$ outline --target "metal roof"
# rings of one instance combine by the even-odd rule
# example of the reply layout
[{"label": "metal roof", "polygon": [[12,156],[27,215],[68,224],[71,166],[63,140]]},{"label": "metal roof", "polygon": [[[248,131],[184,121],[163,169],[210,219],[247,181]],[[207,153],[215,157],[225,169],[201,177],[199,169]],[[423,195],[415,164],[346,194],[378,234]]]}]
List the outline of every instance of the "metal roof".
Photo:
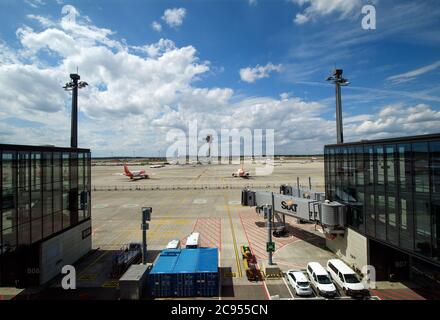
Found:
[{"label": "metal roof", "polygon": [[324,146],[327,147],[341,147],[359,145],[379,144],[396,143],[405,142],[428,141],[433,141],[440,140],[440,133],[435,133],[437,134],[431,134],[412,136],[397,137],[385,139],[371,140],[363,140],[355,142],[349,142],[341,144],[331,144]]},{"label": "metal roof", "polygon": [[163,250],[158,258],[155,263],[150,273],[173,273],[174,269],[175,266],[180,255],[180,249],[166,249],[168,250]]},{"label": "metal roof", "polygon": [[163,250],[154,265],[150,273],[151,274],[183,273],[213,273],[218,272],[218,248],[199,248],[197,249],[171,249]]},{"label": "metal roof", "polygon": [[199,255],[198,272],[217,272],[218,268],[218,249],[216,248],[208,248],[204,249],[197,250],[199,251]]},{"label": "metal roof", "polygon": [[180,256],[174,268],[174,273],[196,273],[198,268],[199,260],[199,255],[200,249],[182,249]]},{"label": "metal roof", "polygon": [[59,147],[48,145],[42,145],[38,146],[32,145],[22,145],[4,144],[0,144],[0,150],[11,151],[17,151],[40,152],[80,152],[89,153],[91,149],[79,148],[63,147]]}]

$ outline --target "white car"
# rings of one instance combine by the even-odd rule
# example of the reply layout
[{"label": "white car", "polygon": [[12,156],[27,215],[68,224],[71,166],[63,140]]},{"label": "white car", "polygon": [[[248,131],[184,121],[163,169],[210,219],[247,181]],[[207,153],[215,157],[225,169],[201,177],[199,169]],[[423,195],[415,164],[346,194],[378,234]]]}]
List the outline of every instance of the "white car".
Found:
[{"label": "white car", "polygon": [[312,285],[316,288],[318,294],[324,297],[335,297],[337,294],[337,290],[330,277],[328,273],[320,263],[316,262],[310,262],[307,266],[307,273]]},{"label": "white car", "polygon": [[306,277],[303,272],[299,271],[289,270],[287,273],[287,277],[291,285],[295,290],[296,294],[300,296],[309,296],[313,294],[313,291],[310,285],[309,281]]},{"label": "white car", "polygon": [[341,260],[337,259],[332,259],[327,262],[327,269],[332,278],[337,285],[349,296],[362,297],[369,294],[368,290],[365,287],[359,280],[356,275],[354,271],[349,267]]}]

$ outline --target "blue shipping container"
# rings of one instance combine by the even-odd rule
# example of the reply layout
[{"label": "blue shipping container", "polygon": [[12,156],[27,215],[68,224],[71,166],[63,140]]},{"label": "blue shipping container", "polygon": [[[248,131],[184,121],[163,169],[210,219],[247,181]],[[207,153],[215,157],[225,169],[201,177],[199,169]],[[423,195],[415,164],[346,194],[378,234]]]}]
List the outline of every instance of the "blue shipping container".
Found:
[{"label": "blue shipping container", "polygon": [[179,249],[163,250],[156,261],[149,275],[149,290],[152,296],[157,297],[181,297],[204,296],[218,296],[219,292],[218,253],[218,248],[201,248],[197,249]]}]

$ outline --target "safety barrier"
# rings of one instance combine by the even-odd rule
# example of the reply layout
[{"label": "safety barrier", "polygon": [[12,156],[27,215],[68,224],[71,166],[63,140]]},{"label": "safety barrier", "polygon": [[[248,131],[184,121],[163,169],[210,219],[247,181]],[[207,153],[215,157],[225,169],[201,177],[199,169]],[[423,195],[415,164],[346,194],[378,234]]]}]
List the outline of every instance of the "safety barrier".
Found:
[{"label": "safety barrier", "polygon": [[278,189],[280,184],[278,183],[270,183],[266,184],[249,184],[245,185],[239,184],[206,184],[184,185],[135,185],[131,186],[115,185],[110,186],[104,185],[93,185],[92,188],[93,191],[149,191],[184,190],[212,190],[231,189],[235,190],[238,189],[242,189],[248,187],[255,189]]}]

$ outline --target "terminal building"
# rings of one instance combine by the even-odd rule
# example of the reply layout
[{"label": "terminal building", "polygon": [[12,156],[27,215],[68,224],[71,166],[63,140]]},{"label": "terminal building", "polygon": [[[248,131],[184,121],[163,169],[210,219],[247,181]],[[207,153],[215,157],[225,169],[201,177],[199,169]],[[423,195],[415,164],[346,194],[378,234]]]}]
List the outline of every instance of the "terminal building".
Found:
[{"label": "terminal building", "polygon": [[91,176],[91,155],[89,149],[65,148],[45,146],[0,145],[0,171],[1,177],[0,190],[1,194],[0,217],[0,286],[14,286],[20,288],[45,284],[59,274],[63,266],[72,264],[91,250],[91,210],[90,206]]},{"label": "terminal building", "polygon": [[339,235],[336,239],[327,241],[327,246],[348,262],[359,269],[368,264],[375,266],[377,280],[401,280],[410,279],[440,286],[440,134],[400,138],[329,145],[325,146],[325,184],[326,194],[329,200],[341,202],[347,206],[347,221],[348,227],[344,235]]}]

